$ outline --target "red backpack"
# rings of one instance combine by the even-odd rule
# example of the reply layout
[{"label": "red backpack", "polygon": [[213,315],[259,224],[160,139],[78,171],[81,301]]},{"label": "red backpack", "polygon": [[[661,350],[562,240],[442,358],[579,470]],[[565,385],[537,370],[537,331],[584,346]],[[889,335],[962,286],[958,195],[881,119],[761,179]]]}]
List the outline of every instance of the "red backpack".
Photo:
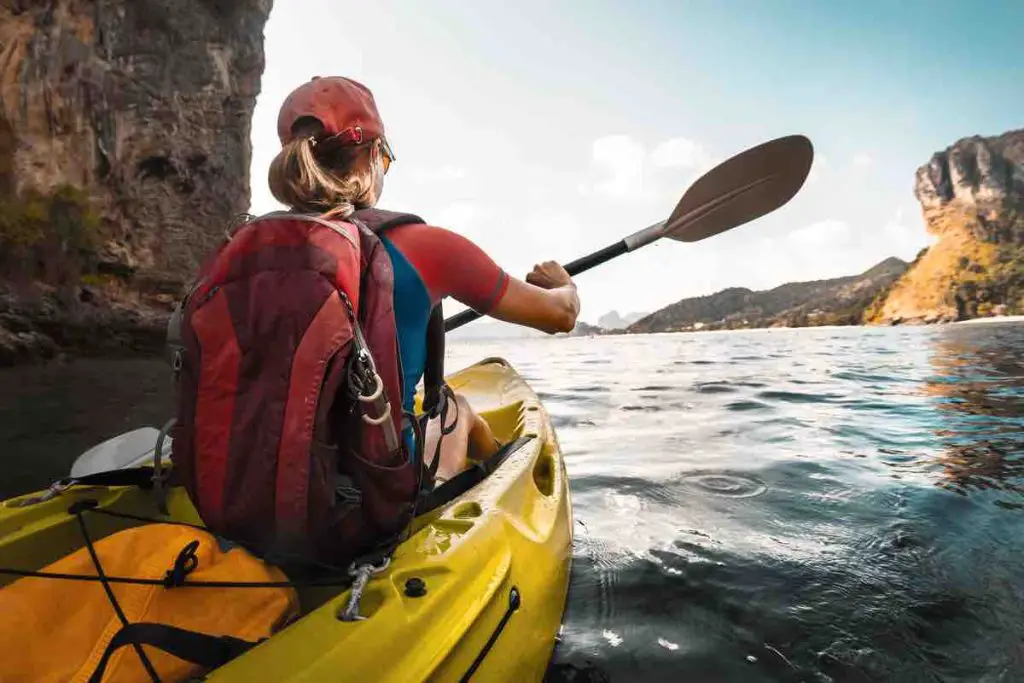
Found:
[{"label": "red backpack", "polygon": [[[177,420],[172,432],[174,472],[209,529],[266,557],[339,566],[394,539],[409,523],[419,492],[433,476],[423,468],[420,437],[412,453],[402,435],[404,419],[402,408],[402,379],[393,306],[393,272],[390,259],[377,235],[393,226],[423,221],[414,215],[364,209],[342,222],[304,214],[278,212],[254,219],[237,229],[201,269],[197,281],[181,306],[180,344],[174,360],[179,390]],[[425,377],[425,410],[432,414],[438,405],[443,374],[443,320],[438,306],[432,314]]]}]

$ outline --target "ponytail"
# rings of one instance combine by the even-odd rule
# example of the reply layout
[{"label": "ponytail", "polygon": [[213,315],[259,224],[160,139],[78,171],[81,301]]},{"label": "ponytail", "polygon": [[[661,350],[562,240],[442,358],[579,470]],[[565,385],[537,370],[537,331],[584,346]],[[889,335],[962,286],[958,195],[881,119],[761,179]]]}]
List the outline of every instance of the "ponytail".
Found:
[{"label": "ponytail", "polygon": [[377,145],[370,147],[337,147],[330,138],[319,142],[312,136],[301,136],[286,144],[270,164],[268,175],[269,189],[278,201],[295,210],[310,213],[318,213],[327,218],[347,218],[358,209],[371,206],[375,201],[379,180],[383,173],[379,163]]}]

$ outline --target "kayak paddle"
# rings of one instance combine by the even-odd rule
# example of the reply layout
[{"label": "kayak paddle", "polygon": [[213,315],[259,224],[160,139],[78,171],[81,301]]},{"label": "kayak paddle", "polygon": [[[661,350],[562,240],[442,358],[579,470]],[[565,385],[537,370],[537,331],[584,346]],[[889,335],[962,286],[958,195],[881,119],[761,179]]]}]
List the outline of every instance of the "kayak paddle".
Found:
[{"label": "kayak paddle", "polygon": [[70,472],[71,478],[102,472],[117,470],[140,465],[153,455],[159,431],[152,427],[142,427],[116,436],[93,447],[79,456],[72,465]]},{"label": "kayak paddle", "polygon": [[[813,159],[813,145],[804,135],[790,135],[763,143],[734,156],[715,167],[689,187],[667,220],[659,222],[632,234],[613,244],[565,265],[565,270],[573,276],[665,237],[682,242],[696,242],[732,229],[774,211],[788,202],[802,187],[810,171]],[[451,331],[481,317],[481,313],[468,309],[445,320],[445,331]]]}]

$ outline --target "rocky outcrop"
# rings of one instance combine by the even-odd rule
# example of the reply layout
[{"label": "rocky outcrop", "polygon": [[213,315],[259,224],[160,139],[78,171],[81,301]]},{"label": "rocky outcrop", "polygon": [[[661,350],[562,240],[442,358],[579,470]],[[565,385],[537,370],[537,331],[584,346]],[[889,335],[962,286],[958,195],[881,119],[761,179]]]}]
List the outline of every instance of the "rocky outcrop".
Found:
[{"label": "rocky outcrop", "polygon": [[1024,130],[1016,130],[991,138],[976,136],[962,139],[944,151],[934,154],[929,163],[919,168],[915,174],[914,193],[925,212],[955,204],[962,208],[988,209],[995,208],[1012,196],[1024,197]]},{"label": "rocky outcrop", "polygon": [[597,327],[610,331],[625,329],[630,325],[647,316],[647,313],[629,313],[624,316],[620,316],[617,311],[613,310],[599,317],[597,323]]},{"label": "rocky outcrop", "polygon": [[767,291],[754,291],[744,288],[730,288],[707,296],[684,299],[640,320],[629,327],[626,332],[632,333],[775,327],[792,327],[860,324],[865,310],[884,291],[906,271],[908,264],[900,259],[889,258],[859,275],[810,282],[788,283]]},{"label": "rocky outcrop", "polygon": [[602,327],[588,324],[588,323],[579,320],[571,332],[564,334],[558,334],[554,336],[584,337],[600,335],[604,334],[606,332]]},{"label": "rocky outcrop", "polygon": [[[272,0],[0,0],[0,277],[5,285],[0,301],[0,363],[13,335],[28,345],[29,336],[76,339],[75,334],[53,336],[44,330],[92,319],[101,331],[107,320],[130,338],[135,327],[143,337],[162,325],[168,307],[205,254],[214,247],[233,217],[249,205],[250,124],[263,68],[263,31]],[[33,326],[31,330],[13,332],[10,321],[17,327]]]},{"label": "rocky outcrop", "polygon": [[13,292],[9,290],[0,291],[0,367],[54,358],[72,351],[80,354],[99,355],[154,354],[164,350],[167,316],[165,311],[129,299],[115,300],[108,297],[99,289],[88,286],[80,287],[77,300],[67,301],[62,292],[36,283],[31,291]]},{"label": "rocky outcrop", "polygon": [[975,136],[961,140],[936,155],[915,173],[914,193],[921,205],[928,231],[938,239],[914,264],[885,297],[876,304],[868,317],[870,323],[912,323],[967,319],[1003,311],[1014,313],[1024,312],[1024,129],[989,138]]}]

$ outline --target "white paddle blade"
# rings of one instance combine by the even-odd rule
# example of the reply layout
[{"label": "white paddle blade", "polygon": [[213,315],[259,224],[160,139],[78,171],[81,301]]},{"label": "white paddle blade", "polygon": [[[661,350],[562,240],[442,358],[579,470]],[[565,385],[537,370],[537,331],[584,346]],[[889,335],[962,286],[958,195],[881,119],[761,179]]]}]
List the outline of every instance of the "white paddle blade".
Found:
[{"label": "white paddle blade", "polygon": [[[71,477],[79,477],[91,474],[128,468],[142,465],[153,458],[156,442],[160,432],[154,427],[144,427],[116,436],[93,447],[78,457],[71,467]],[[164,454],[170,451],[171,438],[166,437],[163,449]]]}]

